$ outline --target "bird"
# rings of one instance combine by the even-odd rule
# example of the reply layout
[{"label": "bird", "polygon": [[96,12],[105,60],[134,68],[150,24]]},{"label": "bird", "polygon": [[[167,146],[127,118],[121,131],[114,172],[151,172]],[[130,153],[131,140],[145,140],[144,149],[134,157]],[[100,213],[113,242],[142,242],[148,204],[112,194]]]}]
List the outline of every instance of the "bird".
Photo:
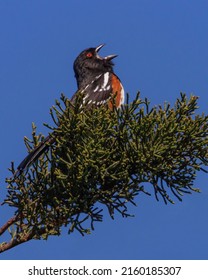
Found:
[{"label": "bird", "polygon": [[[99,56],[99,52],[106,44],[101,44],[96,47],[87,48],[80,53],[75,60],[73,65],[73,69],[75,74],[75,78],[77,83],[77,90],[72,97],[70,101],[71,104],[74,104],[79,93],[81,93],[83,99],[81,104],[86,104],[87,107],[98,107],[106,105],[110,108],[114,106],[119,109],[124,102],[124,88],[118,76],[114,72],[113,65],[115,64],[111,61],[118,56],[114,54],[103,57]],[[43,153],[48,151],[49,147],[56,142],[55,138],[50,134],[33,150],[26,156],[18,166],[14,174],[14,178],[18,177],[24,172],[28,170],[29,166],[37,160]]]}]

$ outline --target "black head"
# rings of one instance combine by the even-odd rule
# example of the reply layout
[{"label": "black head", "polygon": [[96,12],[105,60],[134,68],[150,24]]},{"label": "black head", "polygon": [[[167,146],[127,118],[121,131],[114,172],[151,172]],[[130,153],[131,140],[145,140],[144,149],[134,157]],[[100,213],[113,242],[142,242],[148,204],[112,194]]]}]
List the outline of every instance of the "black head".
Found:
[{"label": "black head", "polygon": [[99,53],[100,49],[105,45],[103,44],[102,44],[97,47],[93,48],[89,48],[81,52],[74,62],[74,69],[76,80],[77,78],[78,89],[80,89],[86,86],[93,78],[94,77],[100,74],[107,72],[113,72],[113,65],[112,59],[116,57],[118,55],[110,55],[103,57],[99,56],[98,51]]}]

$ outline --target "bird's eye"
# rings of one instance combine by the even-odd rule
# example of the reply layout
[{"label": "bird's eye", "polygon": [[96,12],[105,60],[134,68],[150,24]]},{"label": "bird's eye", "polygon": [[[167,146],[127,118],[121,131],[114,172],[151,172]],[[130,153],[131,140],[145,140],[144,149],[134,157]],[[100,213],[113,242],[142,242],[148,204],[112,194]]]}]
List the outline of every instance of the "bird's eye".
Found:
[{"label": "bird's eye", "polygon": [[91,58],[93,56],[92,52],[88,52],[86,55],[86,57]]}]

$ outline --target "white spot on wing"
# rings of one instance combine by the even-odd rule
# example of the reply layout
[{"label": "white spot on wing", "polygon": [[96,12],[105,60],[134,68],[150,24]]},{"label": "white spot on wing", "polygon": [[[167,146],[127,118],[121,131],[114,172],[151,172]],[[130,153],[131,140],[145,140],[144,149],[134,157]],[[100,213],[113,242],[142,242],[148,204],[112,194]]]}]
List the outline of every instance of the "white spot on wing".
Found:
[{"label": "white spot on wing", "polygon": [[102,86],[103,90],[105,90],[107,85],[109,81],[109,72],[106,72],[104,75],[104,81]]},{"label": "white spot on wing", "polygon": [[98,91],[99,87],[100,86],[96,86],[96,88],[92,91],[94,92]]},{"label": "white spot on wing", "polygon": [[89,96],[89,94],[86,94],[83,99],[83,103],[85,103],[86,100]]}]

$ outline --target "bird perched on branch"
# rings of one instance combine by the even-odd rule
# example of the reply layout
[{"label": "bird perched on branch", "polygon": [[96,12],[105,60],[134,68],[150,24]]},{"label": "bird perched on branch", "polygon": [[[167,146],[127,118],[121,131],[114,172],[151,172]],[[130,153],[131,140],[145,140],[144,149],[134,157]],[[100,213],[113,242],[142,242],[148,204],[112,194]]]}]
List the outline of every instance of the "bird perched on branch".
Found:
[{"label": "bird perched on branch", "polygon": [[[104,45],[104,43],[94,48],[89,48],[81,52],[75,60],[73,66],[77,83],[78,89],[71,99],[71,103],[74,103],[79,92],[83,94],[83,105],[85,102],[87,107],[98,107],[102,105],[106,105],[113,108],[113,102],[118,109],[124,101],[124,90],[120,80],[113,70],[113,65],[112,59],[118,55],[109,55],[102,58],[98,53]],[[19,165],[14,175],[16,177],[20,175],[23,172],[45,152],[49,149],[50,145],[51,145],[55,142],[55,138],[49,135],[32,151],[28,155]]]}]

